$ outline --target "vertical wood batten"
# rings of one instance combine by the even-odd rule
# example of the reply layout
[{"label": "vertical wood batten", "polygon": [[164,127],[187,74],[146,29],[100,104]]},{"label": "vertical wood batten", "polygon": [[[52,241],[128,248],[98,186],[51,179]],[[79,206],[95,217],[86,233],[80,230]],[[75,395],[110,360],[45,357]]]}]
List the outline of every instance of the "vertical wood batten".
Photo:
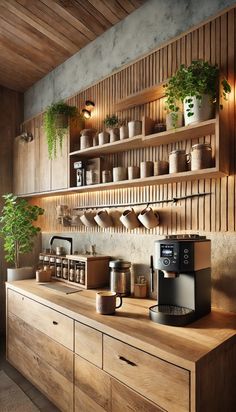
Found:
[{"label": "vertical wood batten", "polygon": [[[220,115],[222,120],[221,139],[227,133],[230,149],[230,176],[220,179],[203,179],[199,181],[176,183],[165,185],[154,185],[148,188],[129,188],[92,193],[53,197],[41,200],[47,212],[43,220],[43,230],[69,230],[62,227],[55,221],[55,205],[67,202],[70,207],[78,205],[106,203],[119,203],[155,200],[182,195],[190,195],[198,191],[205,191],[213,193],[205,198],[192,198],[181,201],[177,207],[167,204],[156,205],[155,209],[160,210],[163,216],[163,224],[152,232],[158,234],[176,233],[176,231],[234,231],[236,224],[235,208],[236,202],[235,177],[235,160],[236,156],[235,137],[236,124],[235,119],[235,8],[226,13],[175,40],[96,84],[69,99],[70,104],[76,104],[81,110],[87,97],[94,101],[96,105],[93,118],[86,124],[90,127],[94,127],[98,130],[104,129],[103,120],[107,114],[111,114],[111,108],[116,101],[159,83],[165,80],[174,73],[181,63],[190,64],[193,59],[202,58],[220,66],[222,73],[226,76],[233,87],[228,103],[224,103],[225,109]],[[148,160],[168,159],[169,152],[175,148],[184,148],[188,153],[191,149],[191,145],[198,142],[211,142],[213,155],[215,155],[215,136],[206,136],[201,138],[153,148],[134,149],[121,154],[107,155],[107,161],[114,166],[125,165],[139,165],[141,161]],[[164,98],[150,103],[116,113],[121,120],[141,119],[143,113],[157,121],[164,121],[165,117],[164,104]],[[42,133],[41,118],[38,116],[30,122],[24,123],[24,130],[32,130],[34,135],[39,140]],[[125,232],[122,226],[118,225],[111,232]],[[74,228],[70,231],[86,231],[83,227]],[[139,228],[138,234],[146,230]]]}]

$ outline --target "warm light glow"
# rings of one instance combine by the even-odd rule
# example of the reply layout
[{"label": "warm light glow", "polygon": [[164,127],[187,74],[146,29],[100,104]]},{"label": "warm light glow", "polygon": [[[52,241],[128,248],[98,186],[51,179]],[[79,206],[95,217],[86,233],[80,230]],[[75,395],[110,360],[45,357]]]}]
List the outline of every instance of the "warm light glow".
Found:
[{"label": "warm light glow", "polygon": [[85,103],[86,109],[91,110],[89,111],[93,110],[94,106],[95,108],[95,103],[94,102],[90,100],[86,100]]},{"label": "warm light glow", "polygon": [[83,109],[82,112],[85,119],[89,119],[91,116],[91,112],[89,110],[85,109]]}]

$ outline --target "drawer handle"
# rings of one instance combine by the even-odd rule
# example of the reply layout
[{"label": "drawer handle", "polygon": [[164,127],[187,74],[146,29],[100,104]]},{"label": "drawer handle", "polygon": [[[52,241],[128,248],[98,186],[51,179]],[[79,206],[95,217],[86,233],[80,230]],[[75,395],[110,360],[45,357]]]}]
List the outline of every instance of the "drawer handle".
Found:
[{"label": "drawer handle", "polygon": [[132,366],[136,366],[138,365],[133,362],[129,360],[122,356],[119,356],[119,359],[122,361],[127,363],[128,365]]},{"label": "drawer handle", "polygon": [[54,321],[53,322],[54,325],[58,325],[58,322]]}]

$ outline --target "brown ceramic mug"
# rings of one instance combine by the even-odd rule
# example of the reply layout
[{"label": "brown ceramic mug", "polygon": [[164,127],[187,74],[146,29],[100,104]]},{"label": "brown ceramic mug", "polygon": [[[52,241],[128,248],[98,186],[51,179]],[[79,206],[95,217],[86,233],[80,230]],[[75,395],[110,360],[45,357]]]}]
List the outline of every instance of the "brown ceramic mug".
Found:
[{"label": "brown ceramic mug", "polygon": [[[114,314],[116,309],[120,308],[122,305],[122,298],[121,296],[116,294],[116,292],[109,291],[106,291],[102,292],[97,292],[96,295],[96,311],[101,314],[106,315],[110,315]],[[116,299],[119,298],[120,302],[117,306],[116,304]]]}]

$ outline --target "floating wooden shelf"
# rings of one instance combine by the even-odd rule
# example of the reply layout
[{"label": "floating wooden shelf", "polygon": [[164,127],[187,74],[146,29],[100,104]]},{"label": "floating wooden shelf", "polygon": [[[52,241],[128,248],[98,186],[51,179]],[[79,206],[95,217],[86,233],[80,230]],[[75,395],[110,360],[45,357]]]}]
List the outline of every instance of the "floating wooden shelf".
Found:
[{"label": "floating wooden shelf", "polygon": [[132,149],[143,147],[143,140],[142,142],[143,135],[137,135],[135,137],[117,141],[113,143],[109,143],[92,147],[82,150],[74,151],[70,153],[70,156],[77,155],[78,155],[82,157],[90,157],[103,155],[120,152]]},{"label": "floating wooden shelf", "polygon": [[77,155],[81,157],[86,158],[121,152],[123,151],[145,147],[150,146],[156,146],[173,143],[183,140],[188,140],[204,136],[215,135],[216,119],[211,119],[204,122],[178,128],[158,133],[151,134],[155,122],[151,119],[145,116],[142,120],[143,125],[142,127],[143,131],[142,135],[135,136],[135,137],[117,141],[113,143],[109,143],[71,152],[69,156]]},{"label": "floating wooden shelf", "polygon": [[121,111],[125,110],[157,100],[164,97],[165,95],[165,91],[163,87],[163,85],[168,82],[167,81],[151,87],[145,89],[140,92],[135,93],[125,98],[118,101],[117,102],[113,107],[114,111]]},{"label": "floating wooden shelf", "polygon": [[185,181],[210,178],[218,178],[227,175],[223,172],[219,171],[215,166],[211,168],[203,169],[196,171],[189,171],[162,175],[136,179],[132,180],[127,180],[116,182],[104,183],[92,185],[68,188],[68,189],[29,194],[20,196],[21,197],[44,197],[58,195],[77,193],[97,191],[104,190],[122,188],[128,187],[147,186],[157,184],[165,184],[177,182],[181,181]]},{"label": "floating wooden shelf", "polygon": [[216,120],[215,118],[203,122],[190,125],[154,134],[150,134],[150,130],[152,130],[152,126],[154,123],[151,119],[145,118],[144,123],[144,127],[147,134],[143,136],[143,146],[158,146],[164,144],[168,144],[177,142],[183,140],[189,140],[200,137],[210,135],[215,135]]}]

